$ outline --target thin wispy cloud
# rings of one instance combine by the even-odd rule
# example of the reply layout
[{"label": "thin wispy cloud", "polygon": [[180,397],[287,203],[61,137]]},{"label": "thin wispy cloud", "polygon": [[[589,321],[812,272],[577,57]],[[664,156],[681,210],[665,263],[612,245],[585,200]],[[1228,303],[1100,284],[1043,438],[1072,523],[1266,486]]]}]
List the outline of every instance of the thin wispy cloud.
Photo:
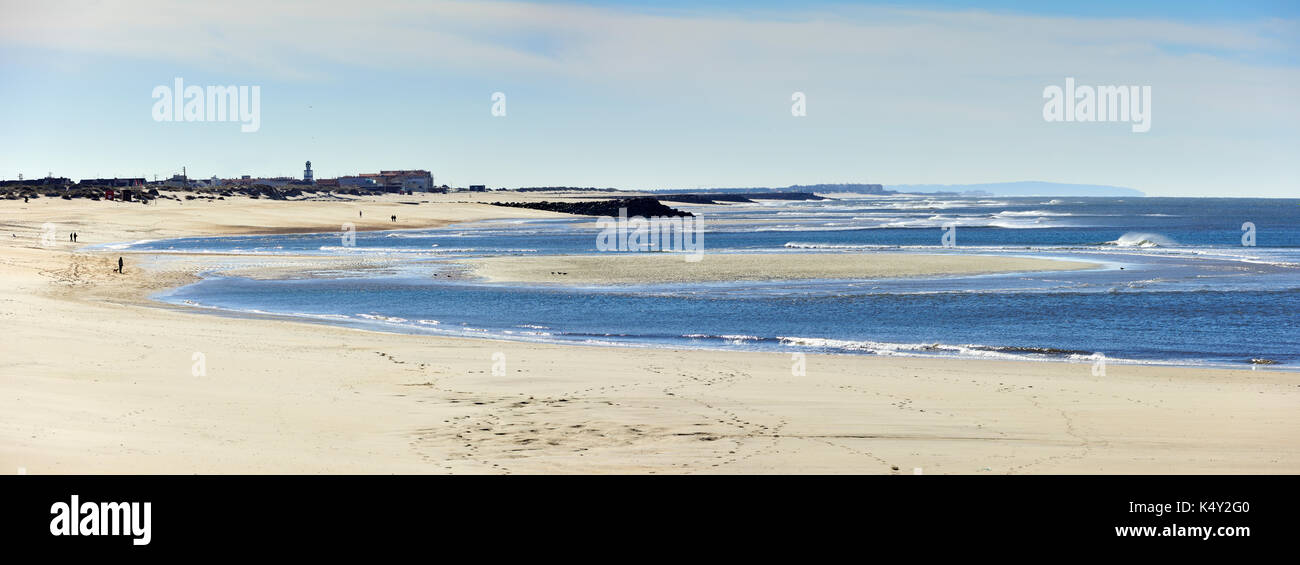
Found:
[{"label": "thin wispy cloud", "polygon": [[[1157,98],[1152,136],[1177,135],[1182,141],[1141,149],[1158,163],[1198,149],[1269,140],[1272,148],[1295,149],[1300,121],[1300,69],[1293,59],[1300,42],[1300,24],[1277,18],[1216,22],[1163,19],[1072,17],[872,6],[821,5],[788,9],[648,11],[590,5],[505,2],[275,2],[179,3],[147,2],[5,2],[0,28],[1,48],[137,62],[169,70],[158,81],[180,73],[213,73],[243,83],[279,82],[324,88],[378,73],[397,82],[433,77],[439,91],[493,82],[548,89],[575,88],[574,99],[610,93],[625,96],[630,109],[653,112],[684,104],[683,124],[702,121],[691,116],[780,114],[794,89],[809,93],[809,123],[818,123],[839,146],[868,135],[902,140],[941,135],[959,145],[994,139],[1029,141],[1054,134],[1038,115],[1043,87],[1071,76],[1092,84],[1152,84]],[[1052,157],[1030,148],[1022,157],[1045,165],[1015,168],[1000,160],[981,170],[954,158],[950,164],[968,169],[940,178],[917,163],[894,170],[873,168],[872,177],[901,182],[954,182],[1042,177]],[[1061,168],[1056,180],[1148,185],[1153,179],[1138,171],[1127,181],[1112,169],[1083,179],[1080,166]],[[1075,128],[1078,144],[1109,143],[1112,130]],[[1278,165],[1271,171],[1273,190],[1296,181],[1297,166]],[[861,141],[860,153],[889,151],[878,142]],[[625,178],[602,183],[655,184],[652,178]],[[820,180],[815,171],[789,173],[793,180]],[[1113,143],[1131,154],[1135,140],[1118,139]],[[1133,169],[1136,162],[1119,158],[1115,167]],[[393,93],[414,103],[416,93]],[[842,180],[847,170],[827,175]]]},{"label": "thin wispy cloud", "polygon": [[[1272,19],[1248,23],[1205,24],[1152,20],[1023,16],[972,11],[928,11],[887,8],[821,7],[780,19],[762,18],[763,12],[732,14],[704,12],[667,16],[588,6],[505,2],[423,2],[386,0],[371,2],[284,2],[238,1],[222,3],[124,2],[5,2],[6,17],[0,24],[5,44],[164,60],[216,67],[258,68],[296,79],[334,63],[386,69],[416,65],[553,73],[619,78],[624,75],[693,76],[708,71],[773,73],[772,63],[816,67],[851,61],[889,67],[890,61],[863,61],[868,57],[908,57],[907,63],[974,64],[971,73],[1021,73],[1020,64],[1056,65],[1081,59],[1097,62],[1092,66],[1140,68],[1149,58],[1216,54],[1261,57],[1295,50],[1300,33],[1297,22]],[[1100,53],[1130,60],[1097,60]]]}]

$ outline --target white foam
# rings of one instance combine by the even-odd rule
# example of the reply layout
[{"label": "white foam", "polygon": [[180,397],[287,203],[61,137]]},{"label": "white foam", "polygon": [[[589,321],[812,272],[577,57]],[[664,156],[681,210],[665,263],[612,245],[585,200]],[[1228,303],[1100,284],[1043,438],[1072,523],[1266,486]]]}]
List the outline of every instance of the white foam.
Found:
[{"label": "white foam", "polygon": [[783,247],[798,249],[839,249],[843,250],[866,249],[888,249],[899,248],[895,245],[850,244],[830,244],[816,243],[794,242],[786,242]]},{"label": "white foam", "polygon": [[682,337],[697,339],[718,339],[726,341],[731,344],[736,345],[741,345],[749,341],[758,341],[763,339],[757,336],[737,334],[724,334],[720,335],[704,334],[688,334]]},{"label": "white foam", "polygon": [[[801,337],[777,337],[783,345],[791,346],[866,352],[884,356],[929,357],[944,356],[954,356],[989,359],[1020,360],[1050,358],[1046,356],[991,350],[985,346],[973,345],[952,345],[933,343],[897,343]],[[1056,360],[1060,357],[1049,357]]]},{"label": "white foam", "polygon": [[995,217],[1039,217],[1056,216],[1060,217],[1069,216],[1074,216],[1075,214],[1064,212],[1055,212],[1039,210],[1032,210],[1030,211],[1002,211],[992,215]]},{"label": "white foam", "polygon": [[1110,245],[1115,245],[1121,247],[1167,247],[1177,245],[1173,240],[1160,234],[1141,232],[1129,232],[1124,234],[1115,240],[1106,243]]},{"label": "white foam", "polygon": [[361,318],[392,323],[407,323],[409,320],[398,317],[394,317],[372,314],[366,314],[357,314],[357,316]]}]

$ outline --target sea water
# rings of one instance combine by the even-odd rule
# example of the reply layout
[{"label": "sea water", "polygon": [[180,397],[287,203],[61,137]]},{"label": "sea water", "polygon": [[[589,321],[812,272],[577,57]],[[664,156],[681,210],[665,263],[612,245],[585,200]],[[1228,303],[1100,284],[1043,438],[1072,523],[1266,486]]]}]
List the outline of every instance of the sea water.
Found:
[{"label": "sea water", "polygon": [[[947,253],[1067,259],[1098,263],[1098,268],[1079,271],[867,280],[831,280],[630,285],[494,284],[468,276],[457,261],[471,256],[596,254],[596,223],[590,218],[488,221],[431,229],[357,233],[354,246],[344,245],[339,233],[191,238],[105,245],[130,252],[216,253],[254,256],[301,254],[382,258],[390,267],[383,270],[327,270],[287,279],[257,280],[212,273],[201,281],[157,296],[162,301],[210,308],[220,312],[254,312],[400,332],[603,345],[1015,359],[1061,359],[1091,362],[1101,356],[1112,362],[1245,366],[1267,360],[1272,368],[1300,368],[1300,199],[865,196],[815,201],[772,201],[724,206],[679,206],[704,217],[706,254],[725,253]],[[943,246],[944,225],[956,225],[954,247]]]}]

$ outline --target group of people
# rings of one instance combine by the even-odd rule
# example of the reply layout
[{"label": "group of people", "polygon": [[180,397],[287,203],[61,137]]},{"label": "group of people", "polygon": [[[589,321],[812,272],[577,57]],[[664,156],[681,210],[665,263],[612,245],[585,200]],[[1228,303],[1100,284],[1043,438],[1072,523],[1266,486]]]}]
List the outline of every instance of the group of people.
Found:
[{"label": "group of people", "polygon": [[[391,215],[390,219],[391,219],[392,222],[396,222],[396,215]],[[363,213],[362,211],[358,211],[358,218],[363,217]]]},{"label": "group of people", "polygon": [[71,232],[69,235],[69,241],[75,243],[77,240],[78,234],[75,232]]}]

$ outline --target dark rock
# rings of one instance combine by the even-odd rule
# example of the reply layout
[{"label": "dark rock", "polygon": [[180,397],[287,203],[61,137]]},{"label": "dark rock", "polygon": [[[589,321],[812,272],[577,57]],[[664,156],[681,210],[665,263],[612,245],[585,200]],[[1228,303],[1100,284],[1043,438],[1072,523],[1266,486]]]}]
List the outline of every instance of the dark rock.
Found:
[{"label": "dark rock", "polygon": [[581,215],[614,217],[619,215],[621,208],[625,208],[628,216],[654,217],[673,216],[693,216],[693,214],[666,206],[653,197],[636,197],[620,199],[573,202],[498,202],[493,205],[542,210]]}]

